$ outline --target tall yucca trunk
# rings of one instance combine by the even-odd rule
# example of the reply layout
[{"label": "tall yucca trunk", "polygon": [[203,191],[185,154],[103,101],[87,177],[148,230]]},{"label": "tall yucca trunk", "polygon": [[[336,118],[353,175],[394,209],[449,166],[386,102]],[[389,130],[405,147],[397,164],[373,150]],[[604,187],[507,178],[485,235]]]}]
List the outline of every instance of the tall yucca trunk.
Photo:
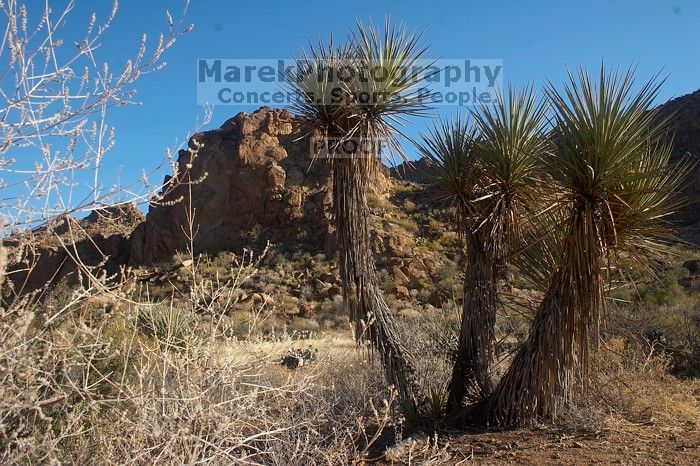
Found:
[{"label": "tall yucca trunk", "polygon": [[582,202],[573,210],[559,267],[554,274],[534,321],[527,340],[520,348],[507,372],[501,380],[486,404],[486,419],[488,423],[508,427],[531,424],[542,418],[553,419],[569,399],[578,371],[583,371],[588,366],[588,346],[591,327],[598,319],[598,314],[603,304],[601,266],[603,258],[603,249],[601,245],[596,212],[588,203]]},{"label": "tall yucca trunk", "polygon": [[481,232],[468,234],[467,247],[467,261],[464,280],[464,297],[457,356],[453,369],[449,390],[448,407],[455,410],[461,407],[464,401],[477,401],[490,393],[491,389],[490,373],[495,335],[495,324],[497,300],[496,289],[498,269],[494,261],[485,250]]},{"label": "tall yucca trunk", "polygon": [[344,299],[348,307],[351,321],[354,325],[356,339],[368,341],[379,354],[388,380],[394,385],[406,410],[415,410],[416,406],[412,376],[414,370],[408,359],[407,350],[400,345],[388,308],[378,284],[376,269],[370,245],[369,209],[366,196],[368,177],[365,167],[359,165],[366,162],[349,158],[333,160],[334,200],[341,276],[343,281]]}]

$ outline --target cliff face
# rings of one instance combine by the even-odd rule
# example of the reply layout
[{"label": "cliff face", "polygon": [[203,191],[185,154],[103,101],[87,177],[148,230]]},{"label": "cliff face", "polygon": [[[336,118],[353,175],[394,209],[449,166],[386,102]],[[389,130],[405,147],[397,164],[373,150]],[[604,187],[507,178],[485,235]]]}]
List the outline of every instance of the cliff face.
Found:
[{"label": "cliff face", "polygon": [[192,212],[196,247],[203,250],[224,248],[234,243],[243,233],[252,231],[274,241],[303,241],[311,246],[322,248],[327,245],[331,234],[330,209],[332,200],[330,171],[327,164],[312,159],[308,140],[297,140],[294,134],[295,121],[288,111],[262,108],[251,114],[241,113],[225,122],[219,129],[195,134],[190,141],[190,147],[195,147],[194,141],[201,146],[194,156],[190,151],[182,150],[179,154],[179,178],[170,180],[163,201],[151,206],[145,221],[133,234],[130,262],[136,264],[156,262],[171,256],[176,250],[184,250],[188,245],[188,214]]}]

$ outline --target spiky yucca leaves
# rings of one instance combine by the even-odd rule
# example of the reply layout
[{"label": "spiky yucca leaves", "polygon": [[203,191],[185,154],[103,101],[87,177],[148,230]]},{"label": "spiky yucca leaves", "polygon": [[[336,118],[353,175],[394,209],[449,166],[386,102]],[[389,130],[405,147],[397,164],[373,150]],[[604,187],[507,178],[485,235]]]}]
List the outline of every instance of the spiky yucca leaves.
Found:
[{"label": "spiky yucca leaves", "polygon": [[[358,342],[367,339],[380,355],[388,380],[396,387],[406,410],[412,413],[417,409],[412,366],[409,353],[399,342],[385,301],[378,285],[376,269],[370,246],[370,212],[367,201],[367,191],[378,172],[384,145],[400,151],[397,137],[401,135],[400,127],[405,117],[422,115],[427,109],[427,94],[420,85],[426,67],[420,67],[420,60],[426,50],[419,46],[419,39],[402,27],[393,26],[387,21],[381,34],[374,26],[367,27],[358,23],[358,31],[342,51],[320,46],[311,52],[312,73],[321,83],[310,83],[304,79],[296,79],[291,83],[303,98],[293,107],[301,119],[304,135],[319,135],[328,141],[328,157],[332,168],[338,251],[345,300]],[[342,66],[345,77],[350,73],[354,78],[338,81],[328,69],[338,70]],[[367,71],[378,68],[385,79],[367,79]]]},{"label": "spiky yucca leaves", "polygon": [[548,172],[555,178],[558,189],[562,190],[558,198],[563,215],[560,255],[527,340],[518,351],[511,365],[488,402],[488,421],[505,427],[531,423],[540,418],[553,418],[570,396],[573,382],[584,378],[588,363],[589,340],[604,310],[604,293],[609,271],[617,264],[616,257],[632,254],[639,260],[670,236],[664,220],[677,206],[674,196],[687,171],[687,166],[669,167],[670,146],[659,143],[664,134],[665,123],[650,109],[660,85],[653,79],[634,92],[632,70],[621,74],[601,68],[598,84],[594,84],[582,69],[576,78],[572,74],[562,93],[550,86],[547,91],[556,113],[555,132],[556,149],[544,159]]},{"label": "spiky yucca leaves", "polygon": [[463,310],[457,359],[452,374],[448,403],[453,408],[459,408],[466,399],[472,402],[483,398],[490,392],[497,299],[497,281],[508,254],[519,238],[523,215],[533,203],[532,196],[535,186],[535,167],[547,144],[542,129],[545,122],[545,107],[537,98],[533,90],[529,88],[521,92],[510,90],[506,97],[500,96],[495,104],[482,107],[474,116],[477,129],[472,129],[458,118],[452,125],[444,124],[425,137],[421,152],[431,158],[438,167],[436,182],[444,197],[452,199],[458,207],[459,223],[467,244],[467,261],[465,274]]},{"label": "spiky yucca leaves", "polygon": [[436,168],[433,176],[432,183],[438,200],[454,206],[457,214],[458,232],[461,234],[470,229],[467,224],[473,223],[474,211],[473,200],[481,196],[479,181],[481,173],[478,161],[476,146],[478,134],[475,127],[468,118],[458,114],[452,121],[441,121],[433,126],[432,130],[422,136],[422,142],[417,143],[417,147],[422,155],[428,158]]},{"label": "spiky yucca leaves", "polygon": [[351,39],[351,47],[357,60],[358,76],[351,84],[353,93],[360,113],[359,117],[362,124],[358,125],[358,133],[361,138],[384,141],[390,149],[404,155],[396,137],[402,135],[402,127],[407,121],[408,117],[425,117],[429,108],[430,91],[423,85],[431,64],[426,58],[427,48],[421,45],[421,36],[410,32],[405,25],[393,25],[387,17],[382,33],[372,24],[366,26],[357,21],[357,31]]},{"label": "spiky yucca leaves", "polygon": [[495,105],[483,105],[475,115],[475,121],[480,131],[479,153],[485,179],[487,195],[483,200],[486,206],[480,209],[483,213],[482,223],[488,226],[488,236],[501,238],[500,244],[494,243],[490,252],[497,262],[502,262],[506,253],[520,240],[522,225],[521,220],[528,211],[541,200],[542,191],[538,188],[542,181],[538,172],[538,163],[549,145],[549,140],[544,134],[544,127],[547,122],[545,105],[537,96],[533,88],[529,87],[521,91],[516,91],[511,87],[506,98],[498,94]]},{"label": "spiky yucca leaves", "polygon": [[291,93],[296,94],[297,98],[291,104],[292,111],[298,116],[301,123],[300,137],[316,137],[323,138],[331,134],[343,134],[351,131],[353,109],[347,105],[341,105],[347,97],[348,89],[344,81],[338,79],[338,75],[344,67],[351,63],[351,53],[347,46],[335,47],[332,37],[327,45],[322,43],[310,46],[308,52],[304,51],[300,57],[296,58],[297,68],[282,77]]}]

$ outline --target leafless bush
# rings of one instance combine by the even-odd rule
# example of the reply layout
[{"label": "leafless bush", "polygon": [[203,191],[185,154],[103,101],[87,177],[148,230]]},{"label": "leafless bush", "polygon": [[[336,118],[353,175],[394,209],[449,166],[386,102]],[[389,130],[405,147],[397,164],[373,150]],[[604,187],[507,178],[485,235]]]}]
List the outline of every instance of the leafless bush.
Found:
[{"label": "leafless bush", "polygon": [[418,384],[421,388],[422,416],[428,430],[432,429],[440,422],[447,399],[447,390],[457,350],[457,341],[459,333],[459,315],[456,311],[456,307],[450,308],[446,306],[445,310],[432,307],[415,314],[408,314],[397,320],[397,328],[402,339],[412,351]]},{"label": "leafless bush", "polygon": [[698,410],[696,394],[700,386],[697,380],[680,381],[669,373],[669,358],[655,342],[650,344],[614,337],[603,341],[593,357],[594,370],[587,382],[588,390],[579,390],[577,402],[565,410],[559,422],[563,425],[579,430],[587,430],[598,433],[624,425],[659,425],[667,429],[696,429],[698,425]]},{"label": "leafless bush", "polygon": [[[74,12],[75,2],[71,0],[57,7],[51,2],[23,3],[17,0],[0,0],[0,15],[6,24],[0,40],[0,199],[0,233],[10,248],[8,274],[31,274],[40,258],[39,249],[48,246],[62,250],[82,281],[93,291],[102,285],[103,264],[108,258],[97,264],[86,264],[75,246],[78,241],[92,241],[82,224],[71,216],[94,210],[102,210],[131,202],[157,202],[177,185],[172,180],[184,180],[186,176],[168,148],[161,162],[149,172],[144,171],[141,178],[125,185],[116,185],[113,179],[102,175],[101,168],[106,157],[115,144],[115,129],[109,125],[109,113],[114,107],[140,104],[135,100],[136,86],[143,76],[160,71],[165,67],[164,55],[180,37],[188,33],[193,26],[184,23],[189,2],[183,1],[182,15],[178,18],[165,10],[162,32],[153,37],[135,37],[135,50],[120,57],[108,56],[99,48],[118,11],[117,0],[105,11],[96,11],[88,19],[82,35]],[[29,290],[9,279],[15,286],[3,289],[6,301],[19,298]],[[171,183],[151,185],[149,174],[162,176],[163,168],[172,171]],[[202,124],[207,123],[212,113],[205,107]],[[113,275],[107,283],[120,279]]]},{"label": "leafless bush", "polygon": [[[118,2],[114,2],[105,19],[98,19],[96,12],[88,19],[83,36],[73,36],[66,25],[76,21],[73,15],[74,1],[67,2],[64,7],[54,11],[51,2],[26,4],[13,0],[0,1],[0,14],[7,21],[0,45],[0,168],[2,174],[0,189],[5,195],[0,208],[9,218],[6,226],[13,228],[40,226],[58,215],[91,209],[136,197],[145,201],[153,191],[147,190],[137,195],[134,189],[136,185],[105,188],[100,170],[105,157],[115,144],[114,129],[108,122],[108,112],[113,107],[135,104],[135,85],[143,76],[160,70],[165,66],[164,53],[173,46],[178,38],[191,30],[192,26],[166,12],[165,30],[152,42],[144,33],[136,50],[119,63],[101,58],[100,43],[109,30],[118,10]],[[71,198],[77,183],[90,185],[89,192],[77,192]]]}]

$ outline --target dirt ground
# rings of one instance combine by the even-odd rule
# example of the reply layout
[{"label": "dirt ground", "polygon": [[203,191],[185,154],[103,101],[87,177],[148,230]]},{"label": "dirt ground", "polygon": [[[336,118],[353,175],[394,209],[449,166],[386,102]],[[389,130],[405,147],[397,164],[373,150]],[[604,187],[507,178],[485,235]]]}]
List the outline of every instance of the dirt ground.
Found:
[{"label": "dirt ground", "polygon": [[686,430],[663,428],[652,424],[644,425],[635,425],[627,423],[595,433],[579,433],[546,427],[498,432],[489,432],[474,434],[460,434],[445,438],[438,438],[437,446],[427,438],[417,439],[408,439],[389,449],[382,457],[377,459],[377,464],[443,464],[447,465],[472,464],[560,465],[617,464],[627,465],[646,464],[692,465],[700,463],[700,431],[690,427]]}]

